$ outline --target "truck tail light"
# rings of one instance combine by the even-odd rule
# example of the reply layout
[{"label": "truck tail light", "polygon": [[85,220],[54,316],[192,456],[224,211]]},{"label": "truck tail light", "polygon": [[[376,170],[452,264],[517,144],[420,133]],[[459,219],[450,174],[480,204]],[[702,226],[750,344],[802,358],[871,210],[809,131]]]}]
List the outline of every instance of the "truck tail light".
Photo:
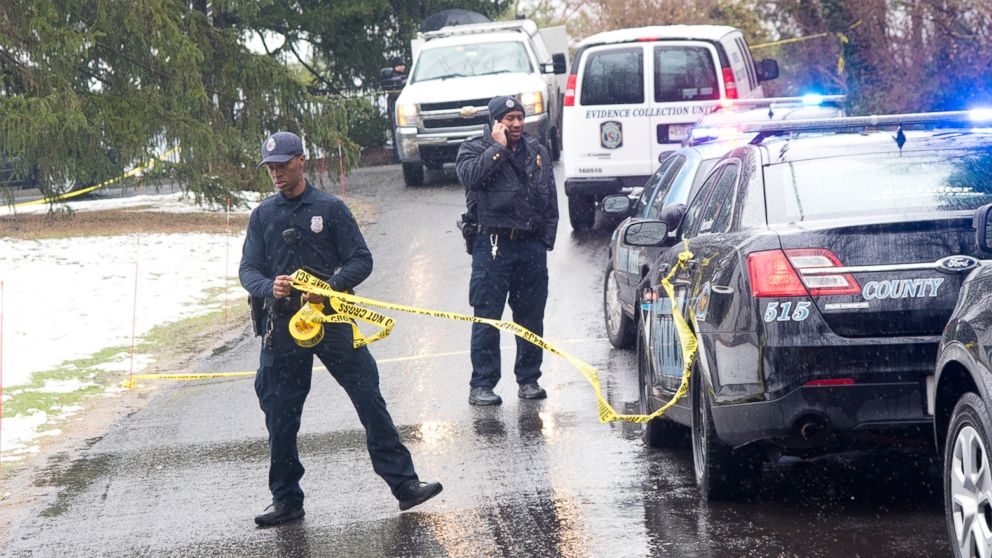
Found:
[{"label": "truck tail light", "polygon": [[577,80],[577,74],[572,73],[568,76],[565,93],[564,94],[564,106],[574,106],[575,102],[575,91]]},{"label": "truck tail light", "polygon": [[735,80],[732,68],[728,67],[722,67],[722,73],[724,84],[725,99],[737,99],[739,98]]}]

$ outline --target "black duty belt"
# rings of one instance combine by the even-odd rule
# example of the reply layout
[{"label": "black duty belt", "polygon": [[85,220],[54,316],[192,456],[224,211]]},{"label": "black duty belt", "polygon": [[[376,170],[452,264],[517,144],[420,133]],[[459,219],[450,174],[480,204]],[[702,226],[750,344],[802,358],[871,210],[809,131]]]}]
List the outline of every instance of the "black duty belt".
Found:
[{"label": "black duty belt", "polygon": [[482,231],[484,234],[495,235],[513,240],[521,240],[538,238],[538,233],[535,231],[523,229],[489,227],[488,227],[482,227]]}]

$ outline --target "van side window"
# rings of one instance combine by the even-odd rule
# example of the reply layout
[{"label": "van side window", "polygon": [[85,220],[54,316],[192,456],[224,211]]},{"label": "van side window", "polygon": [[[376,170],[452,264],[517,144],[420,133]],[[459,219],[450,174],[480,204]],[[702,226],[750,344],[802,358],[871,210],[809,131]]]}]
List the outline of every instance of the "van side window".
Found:
[{"label": "van side window", "polygon": [[581,83],[580,97],[579,101],[581,105],[638,104],[644,103],[643,49],[639,46],[632,48],[622,48],[598,51],[589,54],[586,61]]},{"label": "van side window", "polygon": [[711,51],[704,47],[668,46],[656,46],[654,50],[654,101],[659,102],[675,102],[720,99],[720,93]]},{"label": "van side window", "polygon": [[716,184],[713,188],[701,211],[699,230],[699,234],[716,233],[728,232],[731,223],[733,204],[735,196],[735,187],[739,173],[740,164],[733,162],[726,165]]}]

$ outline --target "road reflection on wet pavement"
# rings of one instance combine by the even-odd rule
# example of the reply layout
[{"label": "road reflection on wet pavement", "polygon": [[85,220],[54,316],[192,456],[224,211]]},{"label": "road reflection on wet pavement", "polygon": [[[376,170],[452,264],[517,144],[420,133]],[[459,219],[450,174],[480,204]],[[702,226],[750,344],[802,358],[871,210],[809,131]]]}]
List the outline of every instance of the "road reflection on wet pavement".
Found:
[{"label": "road reflection on wet pavement", "polygon": [[[439,497],[401,514],[384,483],[372,473],[360,424],[344,393],[322,369],[316,370],[300,437],[307,514],[304,520],[270,529],[256,529],[251,518],[269,503],[266,481],[267,453],[264,426],[250,379],[182,383],[164,387],[144,410],[127,418],[77,456],[53,461],[35,484],[49,488],[52,496],[15,530],[4,556],[377,556],[394,557],[589,556],[942,556],[948,554],[937,466],[926,452],[855,452],[813,460],[780,460],[766,468],[760,488],[743,501],[709,504],[700,501],[693,482],[690,449],[648,450],[641,442],[638,424],[597,422],[595,394],[584,378],[559,357],[546,356],[542,382],[550,394],[546,401],[518,401],[512,375],[513,339],[503,334],[503,379],[495,391],[505,398],[502,407],[468,406],[468,325],[390,312],[398,323],[392,336],[371,348],[380,363],[381,389],[423,480],[440,480],[446,488]],[[379,221],[364,228],[377,264],[370,280],[358,290],[363,296],[458,312],[471,312],[467,302],[469,261],[454,223],[463,207],[463,192],[448,172],[420,188],[403,188],[398,166],[357,171],[348,182],[349,195],[379,205]],[[549,259],[551,281],[546,337],[599,368],[604,394],[619,412],[637,412],[636,362],[632,352],[612,349],[602,333],[601,290],[609,232],[605,230],[574,236],[564,215],[557,247]],[[257,365],[257,340],[247,337],[219,358],[196,364],[197,371],[249,371]]]}]

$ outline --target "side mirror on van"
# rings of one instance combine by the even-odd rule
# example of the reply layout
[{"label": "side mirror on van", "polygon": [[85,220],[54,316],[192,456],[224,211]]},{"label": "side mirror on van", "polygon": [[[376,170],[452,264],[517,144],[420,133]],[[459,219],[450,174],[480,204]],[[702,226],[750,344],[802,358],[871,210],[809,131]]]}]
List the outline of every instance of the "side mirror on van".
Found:
[{"label": "side mirror on van", "polygon": [[779,76],[779,69],[777,61],[773,59],[763,59],[755,64],[755,68],[758,81],[767,81],[777,79]]},{"label": "side mirror on van", "polygon": [[566,58],[564,53],[556,53],[552,55],[553,67],[554,68],[553,72],[558,75],[566,74],[567,72]]},{"label": "side mirror on van", "polygon": [[665,222],[658,220],[644,220],[630,223],[623,230],[621,235],[625,244],[644,247],[660,246],[667,240],[669,230],[668,226]]},{"label": "side mirror on van", "polygon": [[625,194],[606,196],[601,202],[601,208],[604,213],[608,215],[621,216],[625,216],[629,214],[632,206],[632,199]]}]

